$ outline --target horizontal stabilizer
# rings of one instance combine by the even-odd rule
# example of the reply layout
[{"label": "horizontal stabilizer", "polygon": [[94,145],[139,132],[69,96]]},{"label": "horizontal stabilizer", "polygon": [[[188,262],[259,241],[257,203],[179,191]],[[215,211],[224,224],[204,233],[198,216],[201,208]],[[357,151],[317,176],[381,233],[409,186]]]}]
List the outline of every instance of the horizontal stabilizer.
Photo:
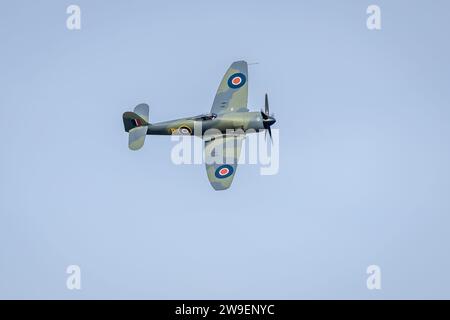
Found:
[{"label": "horizontal stabilizer", "polygon": [[143,103],[138,105],[134,108],[134,113],[135,113],[140,117],[147,123],[149,122],[149,106],[146,104]]},{"label": "horizontal stabilizer", "polygon": [[137,127],[130,130],[129,133],[129,144],[128,142],[129,149],[134,150],[139,150],[144,145],[146,134],[147,134],[148,126],[140,126],[142,127]]}]

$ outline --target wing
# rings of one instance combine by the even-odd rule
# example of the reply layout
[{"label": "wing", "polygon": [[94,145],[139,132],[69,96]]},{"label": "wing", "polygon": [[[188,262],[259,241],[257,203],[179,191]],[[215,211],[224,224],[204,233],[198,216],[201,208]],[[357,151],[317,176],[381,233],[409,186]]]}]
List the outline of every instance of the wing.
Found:
[{"label": "wing", "polygon": [[246,61],[237,61],[231,65],[225,74],[219,86],[212,106],[211,113],[220,114],[231,112],[244,112],[248,111],[247,107],[248,93],[248,67]]},{"label": "wing", "polygon": [[207,175],[212,187],[216,190],[224,190],[230,187],[236,171],[241,149],[242,142],[245,137],[244,135],[225,135],[223,136],[218,136],[209,141],[205,141],[205,159]]}]

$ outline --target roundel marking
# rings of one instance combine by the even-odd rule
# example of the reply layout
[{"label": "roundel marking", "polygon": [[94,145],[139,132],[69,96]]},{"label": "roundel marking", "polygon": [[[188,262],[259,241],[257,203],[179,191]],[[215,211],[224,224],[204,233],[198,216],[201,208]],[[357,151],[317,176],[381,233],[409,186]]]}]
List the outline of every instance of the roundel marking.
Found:
[{"label": "roundel marking", "polygon": [[234,78],[233,78],[231,82],[232,82],[233,85],[238,85],[242,82],[242,78],[238,76]]},{"label": "roundel marking", "polygon": [[232,166],[226,164],[221,166],[216,169],[215,174],[216,178],[221,179],[226,178],[232,175],[234,170]]},{"label": "roundel marking", "polygon": [[237,89],[243,86],[246,82],[246,76],[242,73],[235,73],[228,78],[228,85],[230,88]]},{"label": "roundel marking", "polygon": [[178,131],[183,135],[190,135],[192,132],[190,128],[186,126],[183,126],[179,127]]}]

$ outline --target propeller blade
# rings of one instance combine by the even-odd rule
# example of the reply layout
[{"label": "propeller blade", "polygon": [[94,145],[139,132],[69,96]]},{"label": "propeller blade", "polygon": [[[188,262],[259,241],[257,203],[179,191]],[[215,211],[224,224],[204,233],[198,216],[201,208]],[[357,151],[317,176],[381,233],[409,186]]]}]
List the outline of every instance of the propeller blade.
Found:
[{"label": "propeller blade", "polygon": [[267,129],[266,134],[268,130],[269,134],[270,137],[271,143],[273,143],[272,132],[271,133],[271,128],[270,127]]},{"label": "propeller blade", "polygon": [[265,111],[266,115],[269,115],[269,107],[268,96],[266,92],[265,97]]},{"label": "propeller blade", "polygon": [[264,120],[267,120],[269,116],[270,115],[266,114],[262,111],[261,110],[261,115]]}]

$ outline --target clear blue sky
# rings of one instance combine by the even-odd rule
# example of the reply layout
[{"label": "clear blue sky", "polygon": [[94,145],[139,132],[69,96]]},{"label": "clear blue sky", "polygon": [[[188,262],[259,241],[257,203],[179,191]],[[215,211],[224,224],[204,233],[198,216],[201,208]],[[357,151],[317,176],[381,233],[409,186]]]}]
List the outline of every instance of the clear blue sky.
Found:
[{"label": "clear blue sky", "polygon": [[[448,1],[152,1],[3,1],[0,12],[0,298],[213,298],[289,298],[450,298],[450,168],[450,62]],[[231,190],[216,193],[209,185],[203,165],[177,166],[170,161],[170,137],[149,137],[141,152],[129,152],[121,118],[123,112],[144,101],[150,105],[150,121],[160,121],[208,112],[221,77],[231,62],[242,59],[260,63],[249,68],[249,109],[258,110],[267,91],[280,133],[280,174],[260,177],[258,165],[240,165]],[[366,287],[366,267],[374,263],[382,267],[382,291],[369,291]],[[366,27],[366,7],[377,3],[382,9],[382,31],[369,31]],[[82,30],[66,30],[66,7],[74,2],[82,9]],[[66,266],[78,264],[82,271],[82,291],[66,290]]]}]

